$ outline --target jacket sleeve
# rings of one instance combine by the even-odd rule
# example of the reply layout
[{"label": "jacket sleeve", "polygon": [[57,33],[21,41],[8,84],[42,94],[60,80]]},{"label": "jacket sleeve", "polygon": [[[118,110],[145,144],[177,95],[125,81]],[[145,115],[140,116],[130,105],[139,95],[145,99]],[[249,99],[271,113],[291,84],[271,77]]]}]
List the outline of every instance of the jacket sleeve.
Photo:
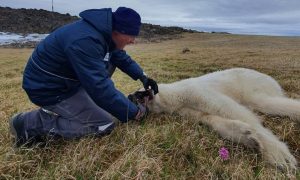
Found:
[{"label": "jacket sleeve", "polygon": [[129,55],[127,55],[126,51],[122,50],[117,50],[113,51],[110,59],[111,63],[117,67],[125,73],[129,75],[132,79],[136,80],[141,78],[143,75],[143,70],[134,60],[133,61]]},{"label": "jacket sleeve", "polygon": [[134,119],[135,116],[138,110],[137,106],[124,96],[121,92],[116,89],[112,81],[108,76],[108,73],[106,69],[106,65],[103,60],[105,53],[104,49],[102,44],[93,39],[81,39],[74,42],[67,48],[66,47],[65,51],[80,82],[89,95],[96,104],[123,122],[127,122],[129,119]]}]

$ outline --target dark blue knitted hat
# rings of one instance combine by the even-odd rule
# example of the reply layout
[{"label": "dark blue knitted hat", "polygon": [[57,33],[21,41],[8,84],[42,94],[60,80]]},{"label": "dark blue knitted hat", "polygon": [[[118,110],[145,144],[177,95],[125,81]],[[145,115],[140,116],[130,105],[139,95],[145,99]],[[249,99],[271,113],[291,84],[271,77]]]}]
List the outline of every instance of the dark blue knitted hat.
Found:
[{"label": "dark blue knitted hat", "polygon": [[114,12],[113,13],[113,30],[115,30],[123,34],[132,35],[132,36],[136,36],[139,34],[141,23],[141,18],[139,14],[135,11],[132,9],[124,7],[120,7]]}]

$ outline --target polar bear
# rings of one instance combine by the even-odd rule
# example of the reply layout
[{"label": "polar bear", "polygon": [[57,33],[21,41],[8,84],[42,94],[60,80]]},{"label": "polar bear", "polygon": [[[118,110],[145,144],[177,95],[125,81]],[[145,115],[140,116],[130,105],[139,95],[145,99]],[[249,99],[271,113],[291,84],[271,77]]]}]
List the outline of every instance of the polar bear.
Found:
[{"label": "polar bear", "polygon": [[[240,143],[260,151],[264,159],[271,164],[282,169],[296,169],[297,163],[296,159],[290,152],[286,144],[278,139],[271,131],[263,126],[260,119],[252,110],[255,110],[263,113],[275,115],[288,116],[300,123],[300,101],[292,99],[286,97],[281,87],[272,77],[254,70],[243,68],[235,68],[211,73],[199,77],[186,79],[168,84],[159,84],[159,93],[151,97],[147,104],[150,112],[157,113],[175,113],[198,120],[207,125],[217,132],[224,138]],[[147,91],[137,91],[134,95],[141,99],[142,95],[149,97]]]}]

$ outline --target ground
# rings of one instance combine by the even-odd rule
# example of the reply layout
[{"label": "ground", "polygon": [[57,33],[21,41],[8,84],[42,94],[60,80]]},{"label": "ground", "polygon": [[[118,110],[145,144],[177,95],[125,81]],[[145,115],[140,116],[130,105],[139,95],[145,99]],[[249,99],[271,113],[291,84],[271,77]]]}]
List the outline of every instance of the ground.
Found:
[{"label": "ground", "polygon": [[[262,159],[258,153],[242,146],[222,139],[207,127],[197,122],[174,115],[151,115],[142,123],[131,122],[126,124],[119,124],[111,135],[101,138],[87,138],[71,141],[63,141],[56,143],[51,143],[44,148],[14,149],[8,129],[8,118],[15,113],[37,108],[30,103],[21,87],[23,68],[33,49],[14,49],[0,48],[0,144],[0,179],[26,178],[41,179],[159,179],[252,179],[288,178],[293,179],[300,178],[299,173],[283,173],[267,165]],[[275,37],[198,33],[184,34],[184,38],[165,41],[157,43],[140,43],[128,47],[127,52],[142,66],[149,76],[162,83],[171,82],[186,78],[198,76],[215,71],[235,67],[242,67],[251,68],[270,75],[278,81],[289,97],[300,98],[300,37]],[[287,143],[293,155],[300,163],[300,125],[290,121],[285,117],[260,115],[264,121],[264,125],[270,128],[282,140]],[[113,77],[116,87],[127,95],[141,87],[141,83],[133,81],[118,70]],[[225,147],[229,150],[230,156],[229,160],[223,162],[217,153],[221,147]],[[191,50],[183,53],[184,48]]]}]

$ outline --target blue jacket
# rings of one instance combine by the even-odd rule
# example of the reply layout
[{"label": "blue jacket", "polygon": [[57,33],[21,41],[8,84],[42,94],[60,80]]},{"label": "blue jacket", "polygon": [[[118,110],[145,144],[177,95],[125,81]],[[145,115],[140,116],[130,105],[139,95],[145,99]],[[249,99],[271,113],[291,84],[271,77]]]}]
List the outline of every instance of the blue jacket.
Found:
[{"label": "blue jacket", "polygon": [[107,70],[108,62],[105,57],[107,53],[110,53],[110,62],[127,74],[133,79],[136,80],[143,76],[143,71],[139,65],[127,55],[125,51],[116,49],[111,37],[112,31],[112,10],[108,8],[106,9],[93,9],[84,11],[80,13],[81,19],[73,23],[63,26],[52,33],[36,47],[29,60],[24,71],[23,82],[23,87],[32,102],[39,106],[53,105],[75,94],[79,87],[83,87],[97,105],[113,115],[123,122],[134,118],[138,110],[137,106],[130,101],[119,91],[115,88],[114,84],[110,78]]}]

